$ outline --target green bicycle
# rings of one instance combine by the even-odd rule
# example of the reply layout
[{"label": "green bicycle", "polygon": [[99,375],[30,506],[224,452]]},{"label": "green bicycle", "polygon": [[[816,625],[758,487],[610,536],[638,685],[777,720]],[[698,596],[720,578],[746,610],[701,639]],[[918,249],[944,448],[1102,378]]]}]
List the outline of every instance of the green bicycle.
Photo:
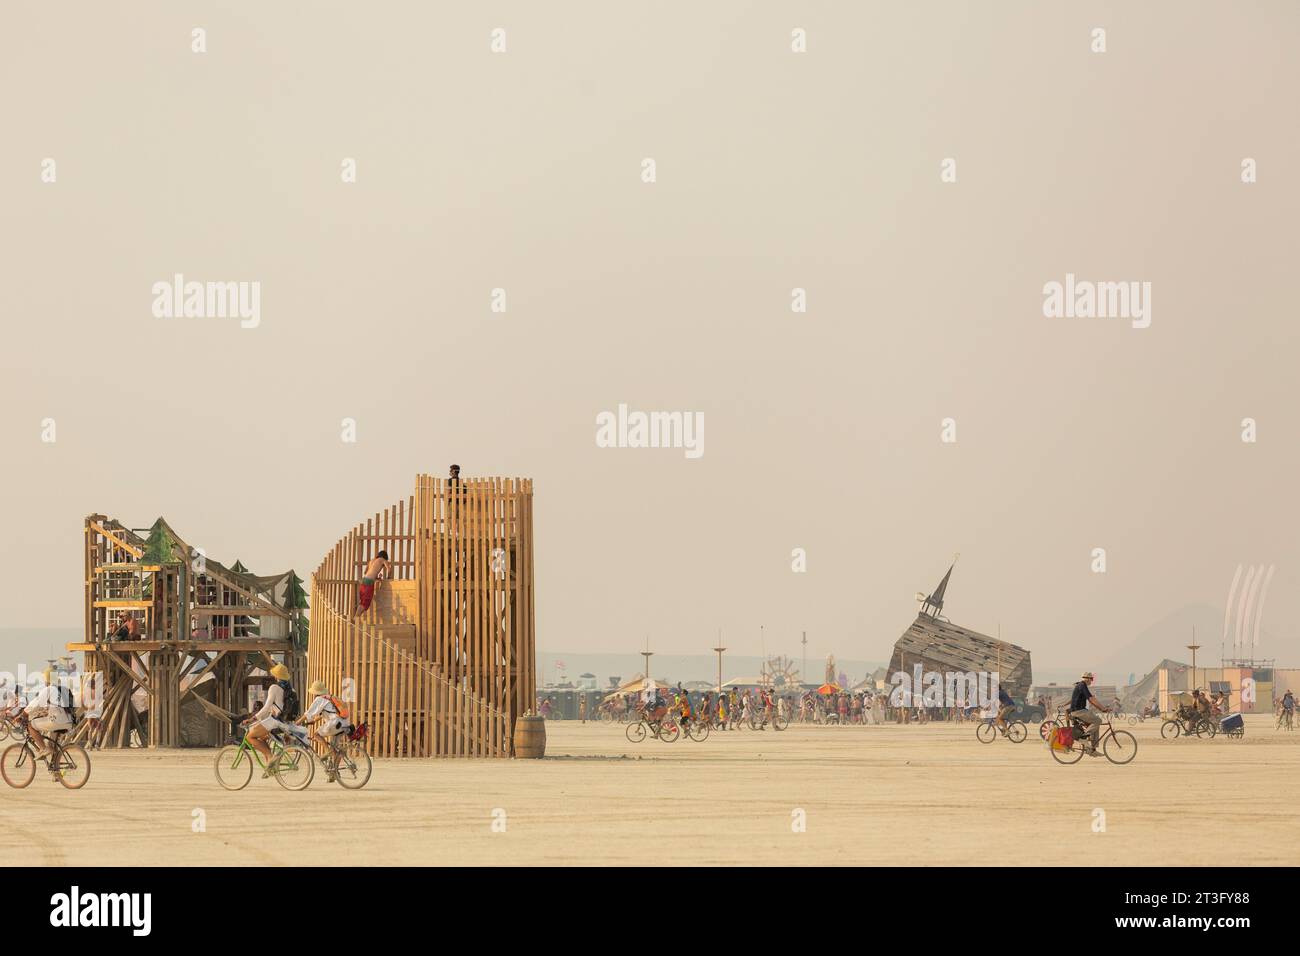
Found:
[{"label": "green bicycle", "polygon": [[311,784],[315,773],[315,757],[309,749],[296,741],[284,741],[275,733],[268,739],[272,750],[272,759],[268,765],[257,750],[249,743],[245,734],[237,744],[227,745],[217,754],[214,767],[217,780],[224,789],[236,791],[247,786],[252,777],[254,762],[264,770],[264,776],[271,776],[284,788],[291,791],[301,791]]}]

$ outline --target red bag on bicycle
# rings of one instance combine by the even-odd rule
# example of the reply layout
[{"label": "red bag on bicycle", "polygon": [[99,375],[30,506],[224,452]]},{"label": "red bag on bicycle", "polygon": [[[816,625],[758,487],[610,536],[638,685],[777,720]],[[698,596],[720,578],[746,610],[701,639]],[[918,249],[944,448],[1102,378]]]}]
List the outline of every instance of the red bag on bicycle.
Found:
[{"label": "red bag on bicycle", "polygon": [[1074,741],[1072,728],[1067,727],[1063,728],[1056,728],[1053,732],[1051,742],[1052,748],[1056,750],[1069,750],[1073,745]]}]

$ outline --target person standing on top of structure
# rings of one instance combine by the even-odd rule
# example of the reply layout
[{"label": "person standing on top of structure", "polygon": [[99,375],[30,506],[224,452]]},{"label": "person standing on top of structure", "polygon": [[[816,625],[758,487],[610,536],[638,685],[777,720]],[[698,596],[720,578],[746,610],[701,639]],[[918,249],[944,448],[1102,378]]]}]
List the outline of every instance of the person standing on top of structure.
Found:
[{"label": "person standing on top of structure", "polygon": [[366,568],[359,587],[358,608],[360,612],[365,612],[370,608],[374,595],[377,583],[390,573],[391,566],[387,550],[380,550],[375,557],[371,559]]}]

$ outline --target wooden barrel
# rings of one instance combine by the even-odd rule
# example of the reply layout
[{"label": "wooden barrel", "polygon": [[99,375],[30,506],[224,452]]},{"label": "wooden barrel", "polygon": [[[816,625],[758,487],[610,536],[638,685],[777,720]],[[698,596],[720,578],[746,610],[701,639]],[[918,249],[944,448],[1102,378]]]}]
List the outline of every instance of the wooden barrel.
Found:
[{"label": "wooden barrel", "polygon": [[515,727],[514,743],[515,757],[520,758],[541,758],[545,756],[546,742],[545,719],[539,716],[522,716],[517,719]]}]

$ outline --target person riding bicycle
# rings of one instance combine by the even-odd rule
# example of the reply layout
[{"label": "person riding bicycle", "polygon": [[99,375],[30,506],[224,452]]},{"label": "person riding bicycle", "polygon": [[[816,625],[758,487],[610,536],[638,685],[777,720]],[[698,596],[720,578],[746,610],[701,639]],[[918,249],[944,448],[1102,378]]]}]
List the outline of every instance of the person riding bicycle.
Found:
[{"label": "person riding bicycle", "polygon": [[1211,705],[1209,700],[1200,687],[1194,689],[1193,694],[1194,705],[1197,713],[1203,716],[1208,716],[1211,712]]},{"label": "person riding bicycle", "polygon": [[1085,752],[1093,756],[1099,756],[1098,747],[1101,723],[1098,717],[1089,710],[1089,705],[1104,713],[1110,713],[1109,709],[1100,703],[1091,691],[1090,686],[1095,679],[1095,675],[1089,671],[1084,672],[1072,692],[1069,713],[1070,718],[1083,725],[1089,733],[1091,744]]},{"label": "person riding bicycle", "polygon": [[1295,709],[1295,698],[1291,690],[1288,689],[1281,700],[1280,705],[1281,713],[1285,722],[1288,727],[1292,725]]},{"label": "person riding bicycle", "polygon": [[677,697],[677,706],[682,730],[685,732],[692,718],[692,710],[689,693],[680,689],[681,685],[679,683],[679,693]]},{"label": "person riding bicycle", "polygon": [[1016,708],[1014,700],[1000,684],[998,693],[999,705],[994,725],[1004,737],[1007,733],[1007,723],[1006,719]]},{"label": "person riding bicycle", "polygon": [[289,671],[283,663],[277,663],[270,670],[270,676],[276,680],[268,689],[265,701],[258,711],[242,722],[241,726],[251,725],[246,735],[247,741],[262,756],[268,767],[263,776],[270,776],[270,766],[273,756],[268,740],[276,731],[289,731],[289,725],[284,721],[293,717],[287,713],[287,704],[292,690]]},{"label": "person riding bicycle", "polygon": [[347,709],[343,702],[329,694],[326,684],[321,680],[316,680],[308,687],[308,692],[314,699],[297,723],[310,729],[309,738],[314,738],[327,743],[338,734],[350,732],[352,728]]},{"label": "person riding bicycle", "polygon": [[36,758],[40,759],[48,755],[50,747],[44,735],[69,730],[74,726],[71,711],[73,705],[71,691],[54,682],[52,669],[47,668],[43,673],[44,685],[23,709],[28,721],[28,732],[36,747]]},{"label": "person riding bicycle", "polygon": [[647,718],[649,722],[660,722],[666,714],[668,709],[668,704],[662,693],[661,689],[655,687],[654,696],[647,710]]}]

